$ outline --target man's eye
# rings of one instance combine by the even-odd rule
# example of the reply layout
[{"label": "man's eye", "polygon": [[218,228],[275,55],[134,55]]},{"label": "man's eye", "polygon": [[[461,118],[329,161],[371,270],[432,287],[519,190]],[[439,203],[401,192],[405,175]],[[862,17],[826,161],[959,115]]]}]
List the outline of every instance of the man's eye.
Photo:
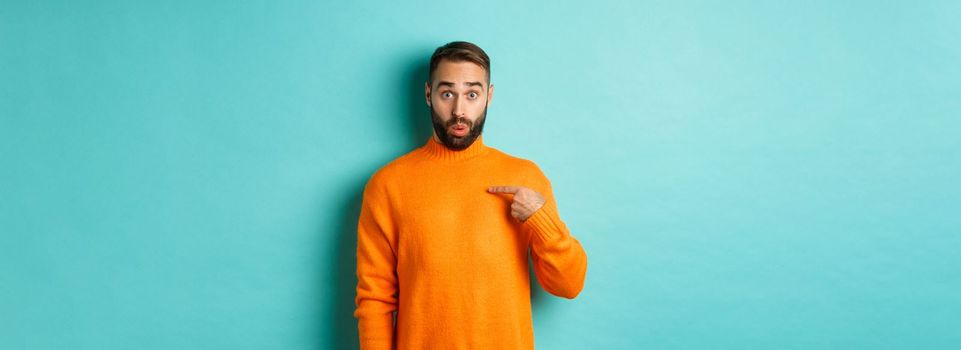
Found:
[{"label": "man's eye", "polygon": [[475,92],[471,92],[470,94],[469,92],[469,97],[473,99],[474,98],[476,98],[478,94]]},{"label": "man's eye", "polygon": [[447,98],[448,98],[452,97],[452,93],[448,92],[444,92],[443,94],[442,92],[442,97]]}]

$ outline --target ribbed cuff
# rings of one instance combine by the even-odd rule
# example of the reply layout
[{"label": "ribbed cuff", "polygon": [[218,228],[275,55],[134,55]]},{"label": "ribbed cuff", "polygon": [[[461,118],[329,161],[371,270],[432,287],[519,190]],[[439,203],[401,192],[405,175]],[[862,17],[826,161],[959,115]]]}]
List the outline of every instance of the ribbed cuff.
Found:
[{"label": "ribbed cuff", "polygon": [[394,332],[393,317],[391,313],[386,315],[372,316],[360,318],[358,323],[360,339],[360,346],[361,350],[389,350],[393,348],[394,336]]},{"label": "ribbed cuff", "polygon": [[[548,201],[524,222],[532,231],[534,236],[542,243],[548,243],[563,237],[566,233],[566,227],[559,217],[555,203]],[[536,238],[532,237],[532,240]]]}]

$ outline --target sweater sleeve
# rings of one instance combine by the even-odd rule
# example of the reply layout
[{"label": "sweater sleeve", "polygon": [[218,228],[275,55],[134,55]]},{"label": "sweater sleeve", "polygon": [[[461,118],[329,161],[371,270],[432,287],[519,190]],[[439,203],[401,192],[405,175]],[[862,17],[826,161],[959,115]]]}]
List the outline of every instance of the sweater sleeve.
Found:
[{"label": "sweater sleeve", "polygon": [[524,227],[529,230],[531,253],[537,280],[544,289],[554,295],[570,299],[575,298],[584,287],[587,268],[587,256],[581,244],[570,232],[564,222],[560,219],[550,182],[537,167],[535,179],[535,189],[545,197],[545,204],[527,219],[524,223]]},{"label": "sweater sleeve", "polygon": [[355,310],[354,315],[358,320],[360,350],[390,350],[394,345],[394,313],[397,309],[397,296],[398,286],[395,251],[390,239],[393,227],[387,207],[387,199],[382,188],[372,179],[365,187],[357,230],[357,274],[358,282],[356,287]]}]

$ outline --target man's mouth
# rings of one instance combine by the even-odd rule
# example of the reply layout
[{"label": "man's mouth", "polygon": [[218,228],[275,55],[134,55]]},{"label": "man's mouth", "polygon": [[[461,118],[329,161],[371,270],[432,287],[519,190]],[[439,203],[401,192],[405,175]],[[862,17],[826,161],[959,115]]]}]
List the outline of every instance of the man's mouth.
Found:
[{"label": "man's mouth", "polygon": [[448,129],[449,133],[456,137],[463,137],[467,135],[469,133],[470,129],[466,124],[459,123],[454,125],[453,125]]}]

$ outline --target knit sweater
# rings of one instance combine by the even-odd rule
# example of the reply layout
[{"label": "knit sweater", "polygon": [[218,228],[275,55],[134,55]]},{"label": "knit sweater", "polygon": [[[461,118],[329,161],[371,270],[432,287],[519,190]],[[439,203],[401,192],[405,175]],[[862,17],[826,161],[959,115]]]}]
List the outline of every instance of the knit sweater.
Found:
[{"label": "knit sweater", "polygon": [[[534,349],[528,253],[539,283],[549,293],[573,300],[583,288],[587,267],[587,256],[582,246],[560,219],[550,183],[536,164],[484,145],[480,136],[468,149],[453,151],[431,138],[426,144],[388,163],[373,174],[365,186],[357,233],[357,282],[355,299],[361,349]],[[539,192],[547,201],[523,223],[510,215],[512,195],[488,193],[487,188],[498,185],[524,186]]]}]

